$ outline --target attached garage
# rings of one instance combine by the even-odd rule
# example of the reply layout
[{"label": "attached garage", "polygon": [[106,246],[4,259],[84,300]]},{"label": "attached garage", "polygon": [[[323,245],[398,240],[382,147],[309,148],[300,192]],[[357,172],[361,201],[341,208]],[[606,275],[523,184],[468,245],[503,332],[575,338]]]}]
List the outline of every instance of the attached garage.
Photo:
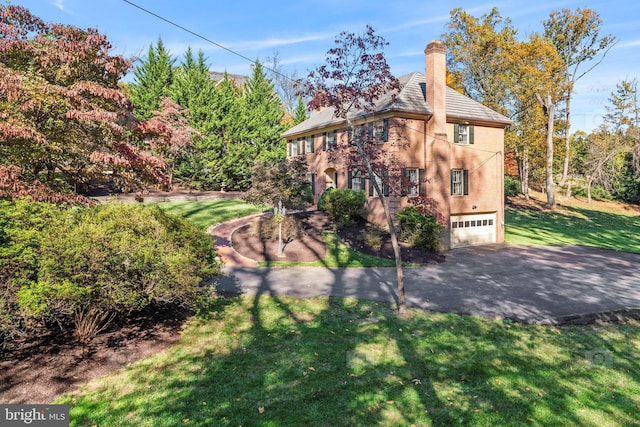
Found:
[{"label": "attached garage", "polygon": [[488,213],[486,214],[452,215],[450,227],[451,232],[450,239],[452,248],[466,246],[480,245],[496,243],[496,213]]}]

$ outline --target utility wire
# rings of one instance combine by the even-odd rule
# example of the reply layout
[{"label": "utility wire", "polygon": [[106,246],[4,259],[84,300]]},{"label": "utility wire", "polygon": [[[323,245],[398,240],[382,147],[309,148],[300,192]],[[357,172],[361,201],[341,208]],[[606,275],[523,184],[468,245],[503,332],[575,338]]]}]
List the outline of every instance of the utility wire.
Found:
[{"label": "utility wire", "polygon": [[[185,27],[177,23],[155,13],[128,0],[122,0],[126,3],[173,26],[178,28],[203,40],[239,57],[246,60],[252,64],[256,64],[256,61],[251,59],[244,55],[222,45]],[[294,80],[272,68],[262,65],[263,68],[288,80],[295,82]]]}]

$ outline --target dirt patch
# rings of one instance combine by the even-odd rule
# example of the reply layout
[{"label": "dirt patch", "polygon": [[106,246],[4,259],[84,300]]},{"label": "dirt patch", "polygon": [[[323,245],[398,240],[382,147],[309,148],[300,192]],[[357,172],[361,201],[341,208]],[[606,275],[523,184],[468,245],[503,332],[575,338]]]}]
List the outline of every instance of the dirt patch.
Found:
[{"label": "dirt patch", "polygon": [[[312,262],[322,259],[327,252],[322,238],[322,231],[334,231],[334,226],[326,213],[319,211],[313,211],[294,214],[300,221],[304,230],[304,236],[292,239],[283,245],[284,257],[279,257],[277,253],[278,245],[277,239],[269,240],[262,240],[250,232],[251,224],[234,231],[232,240],[234,249],[243,256],[259,261],[277,261]],[[374,248],[366,244],[360,236],[374,225],[362,220],[353,225],[337,230],[337,233],[344,242],[354,250],[367,254],[391,260],[395,259],[389,233],[382,234],[380,248]],[[410,244],[400,242],[401,252],[403,261],[418,264],[425,264],[445,261],[444,254],[414,248]]]},{"label": "dirt patch", "polygon": [[112,331],[99,335],[84,351],[81,346],[70,342],[69,337],[54,329],[32,339],[12,341],[0,354],[0,402],[7,404],[43,404],[52,402],[56,397],[74,390],[80,385],[169,347],[180,339],[179,331],[186,316],[185,311],[178,309],[170,309],[159,311],[144,311],[126,324],[114,325]]}]

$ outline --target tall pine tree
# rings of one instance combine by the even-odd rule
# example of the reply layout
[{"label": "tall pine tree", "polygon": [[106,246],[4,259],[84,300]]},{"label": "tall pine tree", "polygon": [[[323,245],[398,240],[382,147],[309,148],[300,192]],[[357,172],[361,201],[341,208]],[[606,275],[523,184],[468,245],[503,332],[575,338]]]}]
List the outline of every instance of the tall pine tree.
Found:
[{"label": "tall pine tree", "polygon": [[306,106],[301,96],[297,97],[297,101],[293,116],[293,121],[294,125],[301,123],[309,118],[309,114]]},{"label": "tall pine tree", "polygon": [[280,136],[285,128],[282,122],[284,115],[284,111],[273,84],[266,76],[264,69],[260,62],[256,60],[251,77],[246,82],[241,102],[244,115],[244,131],[242,135],[242,144],[249,150],[255,152],[255,157],[251,161],[257,160],[284,159],[286,155],[284,140]]},{"label": "tall pine tree", "polygon": [[210,78],[209,67],[201,50],[195,58],[191,48],[189,46],[182,63],[175,71],[173,85],[170,92],[173,100],[178,104],[189,111],[189,125],[201,133],[194,144],[181,154],[176,163],[175,179],[189,186],[200,188],[210,188],[203,178],[203,172],[205,168],[204,159],[211,148],[211,141],[214,137],[213,130],[215,126],[213,113],[216,106],[217,100],[214,81]]},{"label": "tall pine tree", "polygon": [[170,92],[174,77],[173,67],[176,59],[171,55],[164,45],[160,37],[156,45],[150,45],[146,57],[139,59],[134,71],[134,80],[130,87],[131,100],[135,108],[134,113],[139,120],[146,120],[152,117],[152,111],[159,111],[159,106],[163,98],[170,96]]}]

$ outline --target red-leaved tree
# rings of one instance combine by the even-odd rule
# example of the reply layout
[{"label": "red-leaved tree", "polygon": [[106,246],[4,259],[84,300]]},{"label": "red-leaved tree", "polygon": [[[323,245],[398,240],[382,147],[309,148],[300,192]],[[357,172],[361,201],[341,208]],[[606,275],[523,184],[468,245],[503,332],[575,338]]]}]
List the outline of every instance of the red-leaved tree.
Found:
[{"label": "red-leaved tree", "polygon": [[131,66],[131,62],[119,55],[111,55],[111,46],[106,37],[93,29],[81,29],[66,25],[45,23],[22,7],[9,5],[0,7],[0,182],[19,180],[19,186],[5,185],[2,190],[11,197],[25,193],[58,195],[79,192],[93,182],[112,178],[124,191],[140,191],[153,182],[166,187],[170,185],[164,157],[151,153],[150,140],[157,144],[169,144],[172,139],[171,133],[159,128],[161,121],[137,122],[131,113],[132,105],[118,87],[118,82]]},{"label": "red-leaved tree", "polygon": [[[309,109],[333,108],[335,117],[344,120],[347,129],[346,137],[339,141],[337,148],[332,154],[332,160],[342,162],[351,170],[366,171],[376,194],[383,208],[390,233],[394,253],[398,285],[398,309],[403,314],[406,310],[403,268],[398,236],[384,188],[389,188],[390,193],[400,194],[402,186],[401,167],[389,145],[394,141],[379,145],[379,132],[389,132],[389,127],[396,127],[396,134],[402,127],[401,119],[396,120],[385,129],[368,130],[368,126],[359,124],[363,117],[374,115],[381,100],[393,102],[400,88],[400,82],[391,73],[383,52],[384,47],[388,44],[382,37],[377,35],[371,26],[367,26],[363,34],[343,32],[335,39],[336,46],[327,52],[326,63],[310,73],[303,89],[304,95],[310,97]],[[401,138],[394,143],[400,150]]]}]

